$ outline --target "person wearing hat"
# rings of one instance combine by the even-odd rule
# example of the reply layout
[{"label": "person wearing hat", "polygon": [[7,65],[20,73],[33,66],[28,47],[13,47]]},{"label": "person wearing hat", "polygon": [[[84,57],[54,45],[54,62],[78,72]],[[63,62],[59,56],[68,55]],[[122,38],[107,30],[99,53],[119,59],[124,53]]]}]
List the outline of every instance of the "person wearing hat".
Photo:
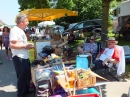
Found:
[{"label": "person wearing hat", "polygon": [[97,43],[96,45],[94,36],[91,36],[90,39],[90,43],[87,43],[82,49],[79,45],[78,49],[77,47],[79,54],[84,54],[89,53],[93,54],[97,52]]},{"label": "person wearing hat", "polygon": [[92,68],[92,71],[99,70],[97,69],[102,69],[107,67],[108,63],[112,63],[116,64],[120,62],[120,52],[118,48],[117,49],[115,45],[119,42],[117,41],[116,41],[114,37],[110,37],[108,38],[110,39],[106,40],[107,44],[107,47],[98,54],[94,62],[92,63],[96,65]]}]

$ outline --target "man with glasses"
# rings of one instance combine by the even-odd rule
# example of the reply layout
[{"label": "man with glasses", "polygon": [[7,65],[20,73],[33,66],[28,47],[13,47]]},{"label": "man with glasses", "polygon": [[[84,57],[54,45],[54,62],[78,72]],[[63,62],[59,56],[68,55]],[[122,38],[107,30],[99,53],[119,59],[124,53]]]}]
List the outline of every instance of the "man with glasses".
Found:
[{"label": "man with glasses", "polygon": [[91,36],[90,39],[90,43],[88,43],[82,48],[79,46],[78,48],[79,54],[84,54],[89,53],[93,55],[93,54],[97,52],[97,43],[96,45],[94,36]]},{"label": "man with glasses", "polygon": [[100,69],[106,68],[108,63],[112,63],[116,64],[120,62],[120,52],[118,48],[117,49],[115,45],[119,42],[117,41],[116,41],[114,37],[110,37],[107,41],[106,39],[107,43],[107,47],[98,54],[96,60],[92,63],[96,65],[92,68],[92,72],[93,71]]}]

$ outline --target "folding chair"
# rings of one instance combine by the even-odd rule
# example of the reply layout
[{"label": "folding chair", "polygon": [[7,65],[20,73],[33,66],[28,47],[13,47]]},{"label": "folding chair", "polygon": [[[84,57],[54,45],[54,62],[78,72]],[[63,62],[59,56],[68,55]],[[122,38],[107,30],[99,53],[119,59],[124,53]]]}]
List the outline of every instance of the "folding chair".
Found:
[{"label": "folding chair", "polygon": [[[123,47],[121,46],[116,45],[116,46],[120,51],[120,62],[118,64],[114,64],[110,67],[108,68],[109,72],[109,74],[115,78],[119,81],[118,77],[122,75],[124,72],[125,74],[125,56]],[[112,70],[116,71],[116,76],[112,74],[111,70],[112,72]],[[111,63],[110,62],[110,64],[111,64]]]},{"label": "folding chair", "polygon": [[97,56],[101,51],[102,50],[101,47],[101,42],[96,42],[97,46],[97,52],[93,54],[93,62],[95,60]]}]

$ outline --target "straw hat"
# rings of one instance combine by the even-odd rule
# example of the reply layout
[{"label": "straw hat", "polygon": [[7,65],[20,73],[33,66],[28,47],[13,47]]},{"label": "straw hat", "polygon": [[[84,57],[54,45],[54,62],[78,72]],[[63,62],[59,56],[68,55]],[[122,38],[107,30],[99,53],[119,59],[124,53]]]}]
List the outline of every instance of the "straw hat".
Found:
[{"label": "straw hat", "polygon": [[115,42],[116,45],[118,42],[115,38],[116,37],[110,37],[105,41],[111,41]]}]

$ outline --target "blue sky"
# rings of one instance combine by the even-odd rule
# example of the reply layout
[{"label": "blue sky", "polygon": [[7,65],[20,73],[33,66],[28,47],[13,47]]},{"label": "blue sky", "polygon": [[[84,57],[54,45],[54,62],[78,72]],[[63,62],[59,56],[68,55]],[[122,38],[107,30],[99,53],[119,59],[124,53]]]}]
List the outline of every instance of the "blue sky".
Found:
[{"label": "blue sky", "polygon": [[19,7],[20,7],[18,3],[18,0],[0,0],[0,19],[5,23],[8,25],[15,25],[15,19],[16,15],[20,12],[17,11],[19,11]]}]

